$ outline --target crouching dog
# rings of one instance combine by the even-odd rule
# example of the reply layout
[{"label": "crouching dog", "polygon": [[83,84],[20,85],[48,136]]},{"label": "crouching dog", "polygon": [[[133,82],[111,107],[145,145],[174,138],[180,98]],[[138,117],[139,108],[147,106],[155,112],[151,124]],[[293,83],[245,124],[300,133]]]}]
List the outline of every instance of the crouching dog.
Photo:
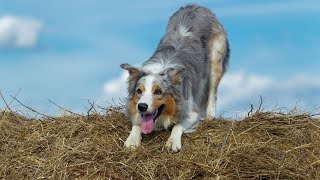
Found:
[{"label": "crouching dog", "polygon": [[132,129],[129,136],[125,142],[125,146],[131,148],[137,147],[141,144],[142,134],[148,134],[155,130],[166,129],[172,129],[171,134],[165,145],[169,151],[176,152],[180,150],[182,146],[181,141],[182,134],[193,131],[202,118],[211,118],[215,117],[216,111],[217,89],[220,81],[227,68],[229,59],[229,46],[225,30],[212,12],[207,8],[195,5],[189,5],[183,7],[171,16],[164,36],[161,40],[156,50],[150,59],[143,63],[141,67],[135,67],[128,64],[122,64],[121,67],[129,72],[128,85],[127,112],[132,124]]}]

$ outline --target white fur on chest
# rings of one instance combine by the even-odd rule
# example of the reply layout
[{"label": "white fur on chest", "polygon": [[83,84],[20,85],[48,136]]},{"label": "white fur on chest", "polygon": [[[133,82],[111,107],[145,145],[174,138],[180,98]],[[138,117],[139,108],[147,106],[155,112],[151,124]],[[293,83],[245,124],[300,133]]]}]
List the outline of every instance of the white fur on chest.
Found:
[{"label": "white fur on chest", "polygon": [[172,126],[172,120],[167,116],[161,116],[156,120],[155,125],[155,130],[161,130],[163,129],[168,130],[169,127]]}]

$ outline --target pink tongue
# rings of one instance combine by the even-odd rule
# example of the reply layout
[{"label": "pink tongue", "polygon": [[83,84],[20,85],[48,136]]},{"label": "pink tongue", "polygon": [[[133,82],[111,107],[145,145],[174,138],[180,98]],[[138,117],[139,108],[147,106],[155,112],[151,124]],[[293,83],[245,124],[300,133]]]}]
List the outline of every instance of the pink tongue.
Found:
[{"label": "pink tongue", "polygon": [[145,114],[143,117],[141,125],[141,129],[143,134],[148,134],[152,132],[154,124],[153,119],[153,115],[151,114]]}]

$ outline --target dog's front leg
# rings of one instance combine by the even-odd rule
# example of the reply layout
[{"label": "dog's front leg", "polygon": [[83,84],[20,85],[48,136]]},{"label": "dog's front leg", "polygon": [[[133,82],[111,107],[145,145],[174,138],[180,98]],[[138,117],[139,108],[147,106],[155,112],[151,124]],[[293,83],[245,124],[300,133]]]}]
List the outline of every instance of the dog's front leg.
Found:
[{"label": "dog's front leg", "polygon": [[181,138],[184,131],[184,129],[182,125],[183,124],[176,124],[175,126],[174,124],[173,130],[172,128],[171,134],[169,138],[166,143],[167,150],[174,152],[177,152],[181,150]]},{"label": "dog's front leg", "polygon": [[199,121],[200,117],[198,113],[192,111],[191,113],[190,111],[188,118],[182,121],[182,122],[175,125],[174,126],[171,132],[171,134],[169,138],[166,143],[167,150],[174,152],[176,152],[180,151],[182,146],[181,143],[181,138],[183,133],[188,130],[192,127]]},{"label": "dog's front leg", "polygon": [[127,139],[124,144],[125,146],[125,147],[134,149],[140,146],[142,137],[141,134],[141,132],[142,134],[140,125],[141,123],[141,116],[138,114],[136,114],[131,120],[133,127],[132,125],[132,129]]},{"label": "dog's front leg", "polygon": [[139,146],[140,146],[141,142],[141,127],[137,125],[133,125],[130,134],[125,142],[125,147],[134,149]]}]

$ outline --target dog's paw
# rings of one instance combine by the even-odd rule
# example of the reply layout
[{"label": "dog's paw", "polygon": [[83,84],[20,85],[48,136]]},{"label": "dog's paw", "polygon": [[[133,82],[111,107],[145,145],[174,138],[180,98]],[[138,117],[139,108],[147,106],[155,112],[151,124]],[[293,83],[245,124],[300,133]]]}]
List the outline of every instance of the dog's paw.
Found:
[{"label": "dog's paw", "polygon": [[179,152],[181,149],[181,138],[178,138],[170,136],[166,143],[166,147],[168,151],[172,152],[176,153],[174,152]]},{"label": "dog's paw", "polygon": [[140,135],[130,134],[126,141],[125,141],[124,145],[126,148],[135,149],[140,146],[141,142],[141,137]]}]

